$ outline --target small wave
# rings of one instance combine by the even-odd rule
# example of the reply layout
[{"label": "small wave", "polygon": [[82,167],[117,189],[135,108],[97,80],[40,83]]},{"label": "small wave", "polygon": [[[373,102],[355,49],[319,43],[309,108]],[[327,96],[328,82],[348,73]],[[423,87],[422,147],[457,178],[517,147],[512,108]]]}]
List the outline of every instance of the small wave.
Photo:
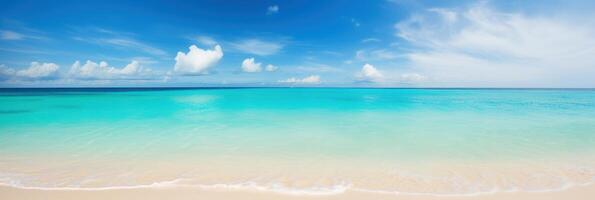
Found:
[{"label": "small wave", "polygon": [[335,195],[342,194],[348,191],[366,193],[390,195],[425,196],[448,197],[460,197],[473,196],[490,195],[500,193],[510,193],[521,192],[536,193],[555,192],[567,190],[575,187],[588,186],[594,184],[594,182],[582,183],[583,184],[570,183],[564,184],[557,188],[534,190],[529,190],[517,188],[507,189],[494,188],[489,190],[476,192],[462,193],[443,193],[407,192],[392,190],[383,190],[352,187],[351,183],[340,183],[335,185],[323,187],[307,187],[299,188],[286,186],[280,183],[260,184],[252,181],[237,183],[232,183],[226,184],[222,183],[216,184],[188,184],[183,181],[192,181],[188,179],[176,179],[168,181],[155,182],[150,184],[141,185],[119,186],[95,187],[43,187],[25,186],[16,181],[10,181],[5,184],[6,178],[0,182],[0,186],[11,187],[21,189],[52,191],[96,191],[117,190],[138,189],[161,188],[195,188],[203,190],[221,190],[269,192],[286,195],[307,196],[316,196]]},{"label": "small wave", "polygon": [[25,186],[16,181],[10,181],[7,183],[0,182],[0,186],[4,186],[16,188],[21,189],[40,190],[49,191],[66,191],[70,190],[81,191],[99,191],[110,190],[133,189],[154,188],[171,187],[175,187],[179,186],[175,183],[182,181],[184,179],[176,179],[171,181],[167,181],[155,182],[151,184],[141,185],[119,186],[94,187],[49,187],[29,186]]},{"label": "small wave", "polygon": [[558,192],[567,190],[576,187],[583,187],[588,186],[594,184],[594,182],[589,182],[587,183],[578,184],[572,183],[567,183],[555,188],[534,190],[529,190],[517,188],[507,189],[501,189],[497,187],[490,190],[484,191],[473,192],[465,193],[435,193],[413,192],[392,191],[386,190],[382,190],[359,188],[350,188],[350,190],[358,192],[371,193],[379,194],[396,195],[421,196],[451,197],[467,197],[487,195],[491,195],[501,193],[513,193],[518,192],[537,193]]},{"label": "small wave", "polygon": [[247,190],[267,192],[273,192],[282,194],[295,195],[317,195],[315,196],[324,195],[334,195],[343,193],[348,190],[352,185],[343,183],[326,187],[318,187],[296,188],[288,187],[284,185],[279,183],[275,183],[264,185],[253,182],[243,182],[245,183],[231,184],[223,184],[203,185],[199,185],[200,188],[207,189],[222,189],[243,190]]},{"label": "small wave", "polygon": [[205,190],[243,190],[250,191],[271,192],[290,195],[314,195],[318,196],[323,195],[331,195],[344,193],[351,186],[348,184],[340,184],[327,187],[318,187],[296,188],[288,187],[279,183],[275,183],[264,185],[253,182],[247,182],[227,184],[186,184],[182,183],[185,179],[174,179],[176,180],[156,182],[151,184],[141,185],[119,186],[97,187],[45,187],[25,186],[16,181],[11,181],[8,183],[0,183],[0,186],[13,187],[13,188],[34,190],[55,191],[67,191],[71,190],[78,191],[94,191],[117,190],[135,189],[156,188],[197,188]]}]

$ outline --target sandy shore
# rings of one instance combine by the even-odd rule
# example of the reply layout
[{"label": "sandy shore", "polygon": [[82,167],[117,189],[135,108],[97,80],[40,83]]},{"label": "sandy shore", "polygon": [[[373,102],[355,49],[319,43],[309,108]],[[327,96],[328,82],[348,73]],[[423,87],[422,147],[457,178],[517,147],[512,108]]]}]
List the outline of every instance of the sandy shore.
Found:
[{"label": "sandy shore", "polygon": [[96,191],[73,191],[22,189],[7,187],[0,187],[0,199],[7,200],[19,200],[23,199],[32,200],[40,199],[47,200],[92,199],[102,200],[107,199],[117,200],[118,199],[126,200],[137,199],[149,200],[156,199],[173,199],[177,200],[194,199],[207,199],[212,200],[223,199],[227,200],[240,199],[260,199],[264,200],[277,199],[311,199],[322,200],[327,199],[331,200],[338,199],[372,199],[377,200],[388,199],[411,200],[437,200],[441,199],[456,200],[494,200],[498,199],[517,200],[564,200],[568,199],[577,200],[591,200],[595,199],[595,185],[580,186],[561,191],[532,193],[528,192],[520,192],[502,193],[471,196],[440,196],[418,195],[398,195],[378,194],[349,191],[338,195],[316,196],[287,195],[263,192],[219,190],[203,190],[195,188],[155,188],[133,189],[120,189]]}]

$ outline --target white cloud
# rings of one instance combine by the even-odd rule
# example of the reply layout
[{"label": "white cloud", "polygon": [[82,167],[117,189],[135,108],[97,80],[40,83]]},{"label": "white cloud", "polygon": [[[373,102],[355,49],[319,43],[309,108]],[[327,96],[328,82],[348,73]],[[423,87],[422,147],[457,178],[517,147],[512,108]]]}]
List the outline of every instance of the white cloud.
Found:
[{"label": "white cloud", "polygon": [[107,30],[100,29],[102,33],[109,33],[110,37],[100,38],[73,37],[72,39],[79,41],[105,46],[110,46],[118,48],[122,48],[141,51],[150,54],[158,56],[164,56],[168,54],[163,50],[132,38],[129,36],[120,36],[123,35],[131,35],[126,33],[121,33],[111,32]]},{"label": "white cloud", "polygon": [[369,64],[365,63],[367,64],[364,64],[360,72],[359,77],[364,80],[367,81],[381,81],[383,78],[384,77],[382,73],[376,69],[373,65]]},{"label": "white cloud", "polygon": [[246,39],[248,40],[238,41],[240,42],[230,43],[233,48],[242,52],[261,56],[265,56],[275,54],[279,52],[283,47],[283,44],[275,42],[261,41],[263,40],[255,39]]},{"label": "white cloud", "polygon": [[303,65],[302,65],[295,67],[296,70],[301,72],[318,73],[323,73],[340,72],[343,70],[326,64],[312,62],[308,62]]},{"label": "white cloud", "polygon": [[22,77],[32,79],[41,79],[56,78],[58,73],[59,66],[53,63],[44,63],[32,62],[29,68],[17,71],[15,76]]},{"label": "white cloud", "polygon": [[207,46],[213,46],[219,43],[214,39],[210,37],[206,36],[197,36],[196,39],[200,44]]},{"label": "white cloud", "polygon": [[320,77],[321,76],[316,75],[312,75],[301,79],[293,77],[285,80],[281,80],[278,82],[282,83],[286,83],[305,84],[318,84],[321,82]]},{"label": "white cloud", "polygon": [[430,8],[432,9],[428,9],[428,11],[437,13],[442,16],[442,18],[448,22],[452,23],[457,21],[458,17],[458,14],[455,12],[447,9],[437,8]]},{"label": "white cloud", "polygon": [[363,60],[366,59],[366,51],[364,50],[357,50],[355,54],[355,58],[359,60]]},{"label": "white cloud", "polygon": [[81,65],[80,61],[76,61],[71,67],[68,73],[69,77],[74,79],[89,80],[104,80],[127,79],[149,79],[152,74],[150,69],[145,69],[141,66],[139,62],[134,60],[129,64],[122,68],[110,67],[108,63],[104,61],[98,63],[88,60],[87,60],[85,64]]},{"label": "white cloud", "polygon": [[154,55],[158,55],[162,56],[167,54],[166,52],[160,49],[141,42],[128,38],[111,38],[107,39],[99,39],[98,42],[100,43],[104,43],[122,47],[138,49],[147,53]]},{"label": "white cloud", "polygon": [[595,87],[595,27],[592,20],[584,19],[569,19],[557,18],[552,15],[535,17],[516,13],[507,13],[495,11],[482,2],[465,10],[431,9],[420,15],[415,15],[395,25],[397,35],[416,47],[405,56],[415,71],[421,72],[442,86],[464,86],[539,87]]},{"label": "white cloud", "polygon": [[357,60],[364,61],[371,61],[386,60],[390,60],[395,59],[399,57],[399,54],[395,52],[385,49],[378,49],[374,50],[360,50],[356,51],[355,57]]},{"label": "white cloud", "polygon": [[[126,59],[127,60],[132,60],[137,61],[142,65],[147,65],[159,63],[158,61],[153,58],[149,57],[137,56],[138,57],[134,57]],[[123,59],[122,59],[120,60],[125,60]]]},{"label": "white cloud", "polygon": [[53,63],[47,63],[31,62],[29,67],[21,70],[17,70],[7,67],[3,65],[0,65],[0,80],[18,79],[33,80],[53,79],[58,78],[58,74],[59,66]]},{"label": "white cloud", "polygon": [[[21,27],[21,29],[22,30],[18,32],[11,30],[0,30],[0,40],[18,40],[31,39],[42,40],[46,40],[49,39],[43,36],[35,35],[40,33],[40,32],[33,29],[28,28],[24,27]],[[21,32],[22,31],[25,31],[23,32],[25,33]]]},{"label": "white cloud", "polygon": [[417,83],[422,82],[427,80],[427,77],[424,76],[416,73],[405,73],[400,76],[400,80],[401,82],[412,83]]},{"label": "white cloud", "polygon": [[0,30],[0,39],[5,40],[21,40],[25,38],[25,36],[24,35],[13,31],[7,30]]},{"label": "white cloud", "polygon": [[114,73],[118,74],[127,75],[132,75],[138,73],[142,71],[142,69],[139,62],[137,61],[132,61],[131,63],[127,65],[123,68],[119,70],[118,69],[114,69]]},{"label": "white cloud", "polygon": [[[261,68],[262,63],[257,63],[254,58],[247,58],[243,60],[241,67],[242,71],[245,72],[249,73],[260,72],[263,70],[262,66]],[[265,71],[269,72],[273,72],[277,70],[279,68],[271,64],[268,64],[264,69]]]},{"label": "white cloud", "polygon": [[13,74],[15,73],[14,69],[10,68],[5,65],[1,64],[3,65],[0,65],[0,80],[5,80],[10,78],[15,75]]},{"label": "white cloud", "polygon": [[253,73],[254,72],[259,72],[262,70],[261,65],[261,63],[255,63],[254,58],[246,58],[242,63],[241,68],[243,72]]},{"label": "white cloud", "polygon": [[363,43],[375,42],[379,42],[382,40],[375,38],[366,38],[361,41]]},{"label": "white cloud", "polygon": [[208,69],[212,67],[217,64],[219,60],[223,57],[223,52],[220,46],[216,45],[213,50],[205,50],[201,49],[194,45],[189,46],[189,52],[186,54],[182,52],[178,52],[176,58],[175,56],[176,63],[174,67],[174,71],[180,74],[189,75],[197,75],[204,74],[208,73]]},{"label": "white cloud", "polygon": [[278,70],[278,67],[271,64],[268,64],[265,69],[265,70],[269,72],[273,72]]},{"label": "white cloud", "polygon": [[267,15],[275,14],[279,12],[279,6],[277,5],[271,5],[273,6],[269,6],[267,9]]},{"label": "white cloud", "polygon": [[4,64],[0,65],[0,81],[7,80],[13,78],[14,74],[15,74],[15,70],[11,68],[4,66],[6,65],[2,65]]}]

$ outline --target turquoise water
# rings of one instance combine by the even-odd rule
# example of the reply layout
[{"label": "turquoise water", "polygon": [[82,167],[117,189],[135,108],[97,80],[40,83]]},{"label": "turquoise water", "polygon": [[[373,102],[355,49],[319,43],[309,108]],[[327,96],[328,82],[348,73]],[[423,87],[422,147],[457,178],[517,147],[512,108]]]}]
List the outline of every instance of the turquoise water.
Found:
[{"label": "turquoise water", "polygon": [[[246,88],[242,89],[186,89],[182,90],[120,89],[0,89],[0,183],[21,187],[80,188],[127,186],[182,179],[192,184],[282,185],[284,190],[322,188],[358,188],[364,190],[399,191],[426,193],[463,193],[491,191],[495,188],[512,190],[517,189],[547,190],[571,184],[585,184],[595,180],[595,90],[429,89],[335,89],[313,88]],[[385,177],[384,181],[369,181],[370,177]],[[412,181],[420,184],[405,184]]]}]

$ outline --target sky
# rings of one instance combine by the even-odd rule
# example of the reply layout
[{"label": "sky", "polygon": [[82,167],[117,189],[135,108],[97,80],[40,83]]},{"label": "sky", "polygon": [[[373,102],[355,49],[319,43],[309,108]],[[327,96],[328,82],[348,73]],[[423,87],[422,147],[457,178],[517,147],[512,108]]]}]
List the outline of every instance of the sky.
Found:
[{"label": "sky", "polygon": [[242,86],[257,87],[516,87],[595,88],[595,12],[595,2],[591,1],[526,0],[494,1],[431,1],[397,0],[345,1],[336,0],[314,1],[299,0],[279,1],[266,0],[198,1],[85,1],[1,0],[0,5],[0,87],[183,87],[187,86],[232,87]]}]

